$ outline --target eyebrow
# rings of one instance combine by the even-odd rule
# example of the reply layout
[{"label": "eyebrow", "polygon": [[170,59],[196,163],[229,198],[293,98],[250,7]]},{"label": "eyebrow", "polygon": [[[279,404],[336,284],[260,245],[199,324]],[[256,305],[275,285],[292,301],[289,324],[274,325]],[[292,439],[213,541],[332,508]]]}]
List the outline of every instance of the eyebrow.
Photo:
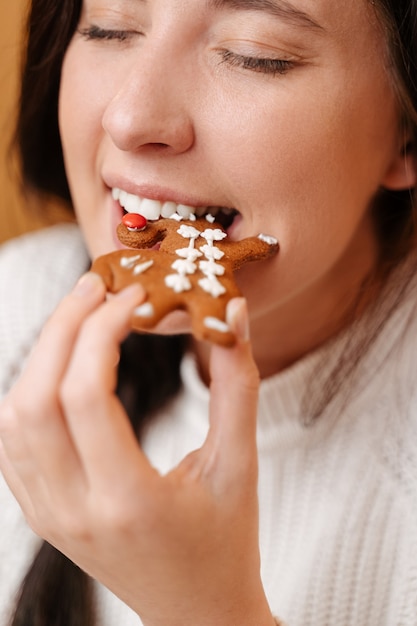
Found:
[{"label": "eyebrow", "polygon": [[238,11],[255,11],[264,12],[294,24],[300,25],[316,31],[324,31],[324,28],[309,15],[296,7],[286,0],[207,0],[207,4],[209,8],[220,9],[230,9]]}]

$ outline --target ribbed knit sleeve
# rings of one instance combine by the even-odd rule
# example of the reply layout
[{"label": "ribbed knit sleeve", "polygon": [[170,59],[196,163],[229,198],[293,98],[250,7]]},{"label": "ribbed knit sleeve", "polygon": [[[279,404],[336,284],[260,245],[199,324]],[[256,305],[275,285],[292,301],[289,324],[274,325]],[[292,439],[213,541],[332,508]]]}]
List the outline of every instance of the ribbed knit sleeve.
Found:
[{"label": "ribbed knit sleeve", "polygon": [[71,288],[78,278],[88,267],[89,261],[78,228],[72,224],[60,224],[34,233],[28,234],[8,242],[0,248],[0,396],[4,394],[18,375],[29,352],[45,321],[55,308],[60,300]]}]

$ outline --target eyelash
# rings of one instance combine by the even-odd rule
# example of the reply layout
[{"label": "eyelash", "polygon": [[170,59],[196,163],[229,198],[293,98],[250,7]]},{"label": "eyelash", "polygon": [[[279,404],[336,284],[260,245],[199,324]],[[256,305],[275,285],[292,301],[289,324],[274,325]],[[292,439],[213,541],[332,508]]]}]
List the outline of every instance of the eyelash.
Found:
[{"label": "eyelash", "polygon": [[[238,54],[228,50],[220,50],[221,63],[226,63],[232,66],[255,72],[276,76],[285,74],[294,67],[294,62],[289,60],[257,57],[251,57]],[[125,42],[135,35],[140,34],[136,31],[104,29],[95,25],[79,30],[80,34],[87,40],[97,40],[108,41]]]},{"label": "eyelash", "polygon": [[222,62],[230,64],[232,66],[239,67],[244,69],[274,76],[277,75],[283,75],[285,74],[294,67],[294,62],[286,60],[260,57],[250,57],[238,54],[228,50],[222,50],[220,53],[222,58]]},{"label": "eyelash", "polygon": [[79,33],[87,40],[102,40],[111,41],[124,42],[128,40],[135,35],[141,34],[136,31],[104,29],[95,25],[91,26],[83,29],[79,29]]}]

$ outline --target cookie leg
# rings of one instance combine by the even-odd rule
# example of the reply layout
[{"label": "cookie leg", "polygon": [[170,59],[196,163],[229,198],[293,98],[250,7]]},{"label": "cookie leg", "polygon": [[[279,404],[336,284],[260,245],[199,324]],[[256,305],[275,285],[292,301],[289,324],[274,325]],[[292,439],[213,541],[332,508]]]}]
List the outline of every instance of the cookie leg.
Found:
[{"label": "cookie leg", "polygon": [[136,330],[147,330],[151,329],[159,323],[172,309],[172,304],[170,303],[157,302],[151,299],[149,299],[134,309],[132,320],[132,328]]},{"label": "cookie leg", "polygon": [[197,339],[209,341],[227,347],[232,346],[235,342],[235,335],[231,331],[229,326],[226,321],[226,306],[227,302],[218,302],[215,306],[211,305],[205,313],[200,304],[188,306],[192,321],[192,333]]}]

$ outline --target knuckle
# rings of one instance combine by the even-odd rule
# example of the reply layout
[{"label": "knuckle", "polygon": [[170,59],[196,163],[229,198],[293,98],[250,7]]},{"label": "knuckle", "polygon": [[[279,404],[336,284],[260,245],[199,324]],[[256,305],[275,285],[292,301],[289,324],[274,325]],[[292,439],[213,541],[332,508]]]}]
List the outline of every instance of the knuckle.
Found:
[{"label": "knuckle", "polygon": [[101,518],[103,526],[113,533],[120,534],[127,534],[137,527],[141,519],[141,513],[140,508],[133,503],[125,500],[116,502],[110,498],[106,498],[101,504]]},{"label": "knuckle", "polygon": [[131,485],[127,488],[120,488],[117,496],[113,493],[102,494],[99,502],[100,518],[101,522],[108,530],[117,534],[128,534],[134,532],[140,527],[146,532],[154,527],[160,514],[160,508],[157,503],[159,500],[156,493],[148,494],[143,492],[140,488]]},{"label": "knuckle", "polygon": [[3,437],[13,432],[16,428],[18,420],[18,414],[15,407],[11,402],[7,401],[3,401],[0,405],[0,433]]},{"label": "knuckle", "polygon": [[14,410],[16,414],[16,425],[19,423],[28,427],[33,426],[37,428],[41,428],[48,425],[51,417],[58,409],[57,404],[56,395],[52,390],[39,388],[36,393],[30,394],[23,394],[16,400]]},{"label": "knuckle", "polygon": [[59,393],[61,404],[67,408],[76,411],[82,410],[84,411],[96,406],[102,396],[102,386],[94,369],[90,368],[82,374],[73,372],[69,372],[62,382]]},{"label": "knuckle", "polygon": [[92,539],[93,533],[87,522],[79,515],[73,513],[69,513],[66,515],[61,517],[61,522],[58,527],[61,534],[62,533],[67,537],[71,538],[78,543],[89,543]]},{"label": "knuckle", "polygon": [[65,537],[66,541],[71,540],[81,544],[90,542],[93,534],[87,521],[80,511],[64,510],[61,509],[57,514],[56,510],[53,515],[48,511],[38,514],[35,523],[36,527],[35,532],[36,532],[50,541],[60,542],[60,538]]}]

